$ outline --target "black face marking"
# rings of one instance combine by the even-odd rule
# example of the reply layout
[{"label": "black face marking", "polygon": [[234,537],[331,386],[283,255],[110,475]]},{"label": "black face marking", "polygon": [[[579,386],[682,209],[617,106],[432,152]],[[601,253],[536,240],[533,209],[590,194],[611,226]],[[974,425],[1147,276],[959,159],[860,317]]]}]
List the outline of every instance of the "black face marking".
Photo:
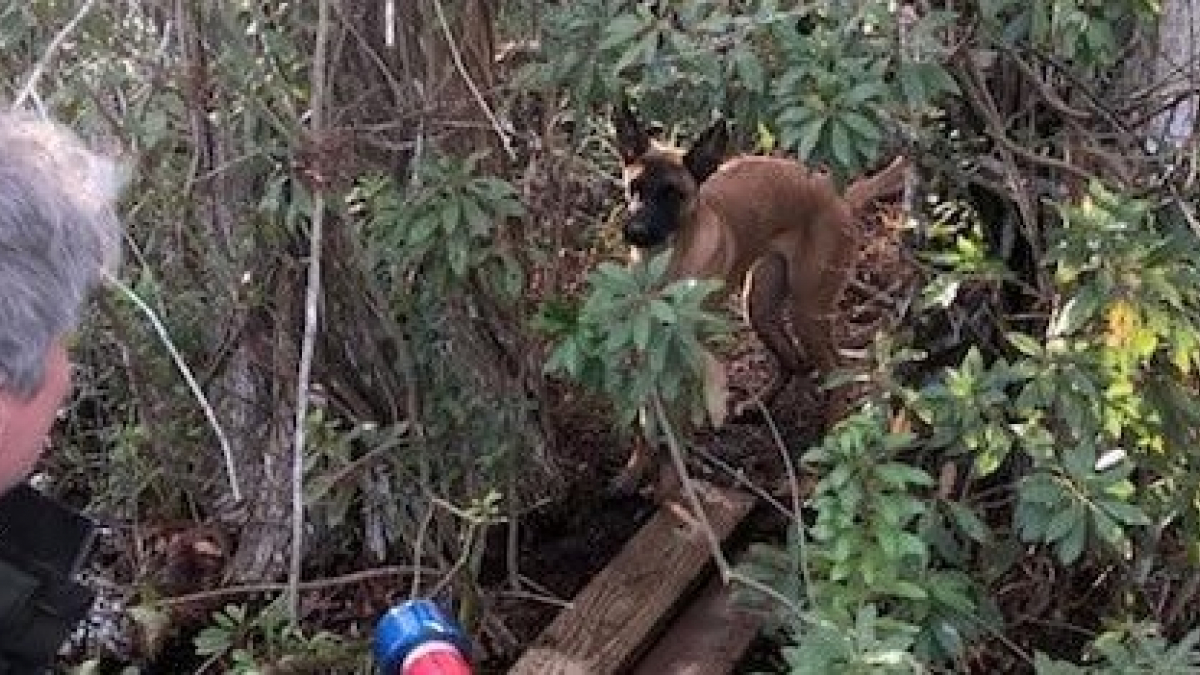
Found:
[{"label": "black face marking", "polygon": [[720,119],[699,135],[687,153],[666,146],[654,140],[655,134],[641,123],[626,101],[622,101],[613,113],[617,147],[626,171],[629,202],[627,216],[622,229],[625,242],[642,249],[663,246],[681,226],[687,204],[695,193],[698,185],[714,173],[727,156],[729,137],[727,124]]},{"label": "black face marking", "polygon": [[685,205],[690,196],[692,183],[687,178],[684,167],[663,162],[646,166],[629,184],[629,212],[623,228],[623,237],[627,244],[643,248],[651,248],[663,245],[680,226]]}]

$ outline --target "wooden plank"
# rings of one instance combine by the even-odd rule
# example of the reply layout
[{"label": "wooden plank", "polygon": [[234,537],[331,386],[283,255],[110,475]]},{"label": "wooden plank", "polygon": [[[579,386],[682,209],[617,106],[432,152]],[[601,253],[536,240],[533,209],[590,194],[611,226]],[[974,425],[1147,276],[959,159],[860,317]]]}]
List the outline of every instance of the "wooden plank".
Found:
[{"label": "wooden plank", "polygon": [[[563,611],[535,641],[510,671],[508,675],[605,675],[627,671],[642,649],[684,593],[691,589],[711,560],[706,537],[698,528],[687,525],[668,509],[660,508],[608,565],[576,597],[570,608]],[[745,493],[697,483],[709,522],[722,541],[730,535],[751,510],[755,500]]]},{"label": "wooden plank", "polygon": [[735,607],[730,587],[714,576],[706,585],[703,590],[689,605],[632,671],[632,675],[727,675],[732,672],[759,631],[762,621],[760,617]]}]

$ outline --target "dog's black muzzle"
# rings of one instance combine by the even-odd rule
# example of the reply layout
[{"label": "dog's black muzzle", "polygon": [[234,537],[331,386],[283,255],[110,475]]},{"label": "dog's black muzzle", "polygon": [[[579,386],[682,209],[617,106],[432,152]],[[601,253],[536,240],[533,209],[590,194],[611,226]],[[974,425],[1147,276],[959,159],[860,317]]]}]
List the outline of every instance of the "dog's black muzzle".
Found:
[{"label": "dog's black muzzle", "polygon": [[676,202],[647,202],[630,208],[622,229],[624,241],[629,245],[641,248],[654,248],[666,245],[671,235],[676,228],[679,217],[679,206]]},{"label": "dog's black muzzle", "polygon": [[646,227],[644,223],[634,220],[627,221],[622,231],[625,243],[634,247],[650,249],[660,246],[666,242],[667,237],[666,233],[656,232]]}]

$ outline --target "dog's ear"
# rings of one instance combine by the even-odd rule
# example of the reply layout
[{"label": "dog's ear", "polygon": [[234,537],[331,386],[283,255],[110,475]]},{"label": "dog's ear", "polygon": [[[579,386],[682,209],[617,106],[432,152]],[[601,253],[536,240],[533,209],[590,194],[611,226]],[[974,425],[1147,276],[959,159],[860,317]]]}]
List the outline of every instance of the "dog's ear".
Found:
[{"label": "dog's ear", "polygon": [[692,175],[698,183],[702,182],[718,169],[728,156],[729,134],[728,126],[725,120],[721,119],[702,132],[683,158],[684,165]]},{"label": "dog's ear", "polygon": [[632,164],[645,154],[649,150],[650,142],[650,136],[630,108],[627,100],[622,100],[615,113],[614,121],[617,148],[624,164]]}]

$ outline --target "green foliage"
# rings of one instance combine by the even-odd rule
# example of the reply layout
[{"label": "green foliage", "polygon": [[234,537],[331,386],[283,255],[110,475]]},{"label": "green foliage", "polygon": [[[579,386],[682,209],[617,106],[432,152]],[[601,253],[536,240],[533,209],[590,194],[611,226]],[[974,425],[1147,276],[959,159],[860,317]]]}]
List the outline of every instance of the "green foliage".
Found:
[{"label": "green foliage", "polygon": [[[1003,355],[972,345],[959,362],[914,388],[891,385],[873,406],[845,421],[805,456],[821,476],[810,503],[816,518],[805,539],[794,533],[785,548],[757,547],[749,572],[804,610],[800,618],[787,609],[791,647],[784,652],[794,671],[847,668],[873,655],[854,619],[869,606],[877,627],[871,633],[925,664],[961,658],[970,642],[1002,625],[980,586],[1012,564],[1008,553],[981,565],[974,557],[982,551],[1016,551],[1029,544],[1045,546],[1064,567],[1086,558],[1152,564],[1155,553],[1138,549],[1152,538],[1151,522],[1176,521],[1185,541],[1195,540],[1195,464],[1186,448],[1194,441],[1195,422],[1169,430],[1161,420],[1194,420],[1194,396],[1185,394],[1196,373],[1197,253],[1193,235],[1158,223],[1148,203],[1119,195],[1097,184],[1079,205],[1061,208],[1061,226],[1050,231],[1046,261],[1056,283],[1056,308],[1037,337],[1010,331]],[[1172,647],[1157,637],[1103,638],[1109,670],[1074,671],[1041,655],[1038,664],[1049,672],[1176,672],[1194,656],[1191,638]],[[960,285],[1004,279],[967,232],[944,238],[947,250],[931,257],[942,268],[926,291],[928,312],[954,305]],[[1004,481],[1014,497],[1008,526],[951,493],[969,495],[983,481]],[[911,412],[920,423],[915,435],[888,432],[882,410]],[[924,457],[943,468],[939,496],[930,495],[931,475],[912,461]],[[969,466],[964,476],[947,481],[948,466]]]},{"label": "green foliage", "polygon": [[[887,672],[909,672],[921,660],[954,659],[962,654],[970,638],[977,637],[990,614],[981,607],[971,580],[963,573],[938,567],[924,523],[932,517],[935,504],[926,496],[934,481],[927,472],[901,458],[916,440],[911,434],[889,432],[879,408],[872,406],[840,423],[823,441],[804,456],[821,477],[810,502],[817,517],[803,543],[795,532],[786,548],[757,547],[744,570],[805,609],[789,619],[790,642],[796,646],[787,655],[793,672],[844,672],[840,668],[877,666],[903,669]],[[986,538],[986,527],[963,505],[949,502],[946,508],[975,537]],[[808,587],[794,585],[799,578],[807,579]]]},{"label": "green foliage", "polygon": [[213,614],[212,623],[197,634],[194,640],[197,655],[208,658],[211,663],[223,662],[221,671],[241,675],[256,675],[267,672],[292,672],[302,667],[310,672],[317,669],[327,672],[354,672],[345,665],[355,661],[353,654],[365,647],[360,644],[353,644],[330,633],[321,631],[309,635],[291,624],[281,603],[275,601],[256,613],[242,605],[229,605]]},{"label": "green foliage", "polygon": [[[479,172],[479,158],[429,157],[414,166],[413,182],[403,187],[393,177],[374,175],[361,179],[346,197],[361,229],[365,266],[372,286],[386,302],[387,320],[404,330],[407,376],[415,391],[405,412],[415,417],[385,428],[368,425],[331,435],[326,456],[349,467],[357,450],[385,456],[395,475],[379,479],[388,492],[404,493],[410,506],[402,508],[380,503],[374,494],[381,484],[363,486],[379,527],[370,545],[382,559],[392,545],[412,545],[412,539],[423,536],[410,505],[425,503],[430,493],[457,504],[486,501],[490,518],[498,521],[496,489],[510,480],[522,451],[534,444],[521,431],[530,401],[481,378],[469,359],[485,359],[490,352],[475,342],[470,329],[484,312],[509,311],[525,290],[525,270],[500,245],[512,220],[525,216],[525,210],[511,182]],[[463,555],[462,572],[474,581],[482,553],[484,529],[471,507],[455,507],[453,526],[435,534]],[[359,502],[358,490],[326,490],[328,495],[322,510],[333,516]],[[479,351],[453,353],[455,347]]]},{"label": "green foliage", "polygon": [[[1082,202],[1052,203],[1072,191],[1053,164],[1075,160],[1077,133],[1112,155],[1143,145],[1117,138],[1161,109],[1113,96],[1141,22],[1160,11],[1155,0],[987,0],[901,16],[896,12],[929,3],[581,0],[508,9],[542,17],[544,59],[523,74],[573,109],[545,111],[587,133],[602,110],[628,92],[645,113],[691,132],[720,110],[761,150],[788,152],[845,177],[916,138],[925,188],[953,193],[965,184],[1004,196],[1006,214],[984,213],[939,194],[921,259],[933,265],[915,311],[922,320],[943,312],[974,322],[939,338],[962,350],[936,370],[918,359],[879,359],[870,377],[887,389],[805,455],[818,477],[809,527],[793,527],[785,546],[757,546],[747,569],[785,601],[775,608],[789,672],[908,672],[965,666],[963,657],[1013,648],[987,639],[1006,627],[989,598],[999,587],[1057,591],[1057,581],[1103,570],[1091,617],[1071,627],[1082,633],[1153,612],[1146,579],[1162,594],[1181,576],[1181,551],[1200,561],[1200,402],[1200,257],[1186,199],[1160,186],[1189,172],[1132,163],[1126,189],[1093,183]],[[75,127],[122,139],[137,164],[127,202],[132,286],[157,309],[212,391],[231,390],[227,419],[288,419],[296,281],[314,202],[303,180],[313,3],[98,3],[50,59],[38,95],[42,104]],[[408,165],[409,183],[393,175],[359,178],[346,202],[330,199],[333,226],[355,228],[330,253],[323,358],[345,342],[350,359],[323,361],[322,407],[310,415],[309,522],[328,551],[367,550],[380,559],[420,537],[427,558],[478,579],[487,527],[502,520],[499,481],[529,468],[516,450],[531,443],[513,432],[530,402],[460,365],[495,354],[461,339],[462,327],[503,312],[478,296],[511,303],[525,291],[528,274],[504,247],[507,221],[526,215],[513,183],[479,172],[477,158],[436,157]],[[209,437],[161,349],[127,307],[112,302],[80,344],[80,382],[51,471],[68,491],[128,522],[151,523],[183,510],[215,515]],[[583,305],[545,304],[538,323],[555,341],[546,370],[590,384],[614,402],[627,423],[657,394],[694,416],[700,409],[703,345],[727,330],[708,307],[712,284],[662,284],[663,258],[632,270],[604,264],[592,274]],[[229,672],[280,672],[293,658],[361,662],[361,646],[288,627],[273,608],[228,607],[195,639],[198,651]],[[1081,653],[1069,644],[1030,657],[1043,673],[1196,672],[1197,632],[1174,644],[1141,623],[1104,633]],[[0,85],[10,98],[77,7],[55,0],[0,5]],[[336,103],[348,134],[387,157],[386,172],[405,164],[429,137],[384,135],[380,118],[416,119],[400,96],[364,115],[346,98]],[[333,89],[360,92],[354,62],[383,66],[352,37],[343,40]],[[1035,297],[1028,315],[1007,316],[1000,303],[970,303],[1018,282]],[[1003,265],[1018,233],[1033,247],[1036,289]],[[1029,95],[1032,81],[1022,65],[1062,100]],[[983,106],[957,90],[968,81],[987,89]],[[408,94],[425,73],[388,82]],[[371,540],[349,550],[330,531]],[[338,371],[364,371],[359,392]],[[889,430],[902,413],[913,422],[911,432]],[[535,249],[542,231],[531,229],[519,245]],[[910,338],[903,332],[886,340],[904,351]],[[505,316],[515,333],[529,317]],[[256,443],[245,463],[262,463]],[[1029,211],[1011,217],[1018,196]],[[344,332],[370,316],[363,333]],[[1057,116],[1064,104],[1085,114]]]},{"label": "green foliage", "polygon": [[988,475],[998,469],[1016,442],[1036,444],[1045,440],[1026,425],[1012,423],[1009,397],[1012,387],[1027,383],[1035,374],[1026,362],[1011,364],[1001,359],[986,367],[981,352],[971,347],[959,367],[948,369],[942,379],[925,387],[911,404],[922,420],[931,426],[933,433],[928,442],[931,447],[944,449],[952,455],[966,455],[972,458],[978,475]]},{"label": "green foliage", "polygon": [[828,166],[844,177],[877,159],[892,132],[888,119],[919,116],[957,87],[940,63],[944,50],[936,40],[951,15],[934,12],[917,17],[907,29],[902,50],[890,4],[881,0],[796,7],[773,0],[740,3],[736,6],[720,1],[639,3],[590,0],[576,3],[553,16],[546,29],[547,54],[554,55],[527,74],[543,86],[567,90],[580,110],[611,103],[631,89],[640,95],[647,113],[675,122],[689,119],[702,124],[715,108],[734,117],[765,146],[777,144],[807,160]]},{"label": "green foliage", "polygon": [[476,175],[477,157],[461,160],[442,157],[427,159],[419,164],[413,187],[401,192],[389,177],[376,176],[363,180],[351,197],[352,202],[362,202],[370,218],[370,237],[372,245],[392,267],[389,276],[396,280],[418,274],[431,288],[444,289],[463,284],[471,273],[494,270],[510,274],[497,274],[498,287],[508,298],[516,298],[524,286],[519,268],[500,254],[495,245],[498,231],[507,218],[520,218],[526,212],[513,186],[497,177]]},{"label": "green foliage", "polygon": [[1041,653],[1036,654],[1034,665],[1036,675],[1184,675],[1200,671],[1200,630],[1193,630],[1177,643],[1172,644],[1162,637],[1158,628],[1152,624],[1138,623],[1107,631],[1098,636],[1090,645],[1088,662],[1093,665],[1082,666],[1055,660]]},{"label": "green foliage", "polygon": [[913,440],[910,436],[884,433],[881,416],[867,411],[843,421],[822,443],[804,456],[821,477],[811,501],[818,518],[809,532],[819,551],[813,558],[816,573],[831,582],[828,601],[817,593],[817,603],[827,602],[833,610],[847,612],[872,600],[899,597],[914,599],[926,597],[912,575],[925,569],[930,561],[927,547],[915,533],[915,524],[927,508],[926,502],[914,494],[917,489],[930,487],[933,481],[926,472],[895,459]]},{"label": "green foliage", "polygon": [[704,344],[729,332],[728,322],[709,308],[709,297],[720,288],[720,282],[684,280],[662,286],[669,256],[664,254],[628,268],[605,262],[588,275],[588,289],[582,306],[576,307],[550,301],[543,308],[537,325],[557,340],[546,364],[547,372],[568,376],[600,391],[616,404],[619,424],[629,425],[655,394],[668,403],[677,402],[694,417],[704,414]]},{"label": "green foliage", "polygon": [[914,631],[911,626],[900,625],[879,617],[876,605],[866,605],[859,610],[849,626],[816,617],[805,627],[792,646],[785,648],[783,652],[789,675],[822,675],[828,673],[844,673],[858,675],[897,675],[923,672],[922,666],[912,655]]},{"label": "green foliage", "polygon": [[[1139,503],[1131,476],[1138,466],[1171,473],[1188,465],[1185,451],[1191,432],[1162,425],[1162,419],[1194,419],[1195,401],[1181,393],[1195,372],[1198,336],[1197,254],[1193,239],[1157,225],[1147,203],[1118,196],[1097,183],[1080,205],[1062,208],[1062,226],[1052,231],[1047,259],[1061,296],[1041,338],[1011,332],[1007,337],[1017,357],[985,360],[980,350],[971,348],[959,367],[910,396],[910,406],[930,428],[929,446],[972,457],[976,475],[991,476],[1016,450],[1030,470],[1016,485],[1018,500],[1013,523],[1024,540],[1051,544],[1062,563],[1075,562],[1093,536],[1124,557],[1131,557],[1130,533],[1152,520],[1145,503]],[[1143,391],[1151,381],[1165,392],[1163,396],[1145,396]],[[1169,478],[1160,487],[1178,484]]]},{"label": "green foliage", "polygon": [[999,43],[1008,46],[1018,43],[1027,43],[1050,54],[1098,68],[1113,65],[1122,52],[1121,33],[1130,29],[1129,17],[1147,19],[1159,12],[1159,0],[1120,0],[1116,1],[1078,0],[1042,0],[1034,3],[1021,0],[987,0],[978,3],[983,25]]},{"label": "green foliage", "polygon": [[1126,528],[1149,525],[1150,521],[1141,508],[1131,502],[1135,489],[1129,478],[1133,466],[1119,458],[1100,463],[1087,445],[1062,451],[1061,463],[1055,472],[1043,471],[1028,474],[1018,485],[1018,504],[1014,516],[1015,525],[1024,541],[1051,543],[1059,559],[1065,564],[1074,563],[1084,551],[1089,532],[1123,556],[1128,558],[1131,554]]}]

